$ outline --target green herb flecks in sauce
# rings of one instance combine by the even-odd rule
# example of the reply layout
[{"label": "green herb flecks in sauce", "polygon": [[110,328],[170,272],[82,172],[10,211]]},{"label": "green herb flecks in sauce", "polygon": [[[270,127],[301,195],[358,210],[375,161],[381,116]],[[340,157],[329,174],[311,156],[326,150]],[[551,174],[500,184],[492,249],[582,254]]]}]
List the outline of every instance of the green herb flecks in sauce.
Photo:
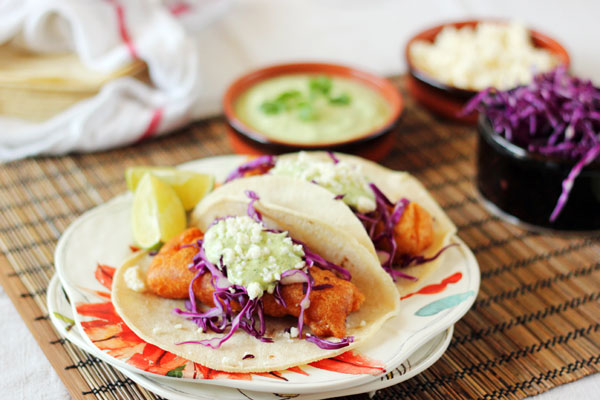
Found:
[{"label": "green herb flecks in sauce", "polygon": [[258,83],[240,95],[234,106],[236,114],[244,124],[272,139],[298,144],[313,144],[337,142],[356,138],[384,125],[391,112],[391,108],[385,98],[371,87],[356,80],[342,77],[305,74],[293,74],[275,77]]},{"label": "green herb flecks in sauce", "polygon": [[308,82],[309,93],[305,94],[298,90],[291,90],[285,91],[278,95],[275,99],[266,101],[261,104],[260,108],[264,113],[273,115],[283,112],[296,112],[299,119],[305,121],[310,121],[318,118],[318,102],[321,97],[325,99],[331,104],[342,106],[350,104],[351,99],[348,93],[342,93],[334,97],[331,95],[332,87],[332,79],[326,76],[319,76],[311,78]]}]

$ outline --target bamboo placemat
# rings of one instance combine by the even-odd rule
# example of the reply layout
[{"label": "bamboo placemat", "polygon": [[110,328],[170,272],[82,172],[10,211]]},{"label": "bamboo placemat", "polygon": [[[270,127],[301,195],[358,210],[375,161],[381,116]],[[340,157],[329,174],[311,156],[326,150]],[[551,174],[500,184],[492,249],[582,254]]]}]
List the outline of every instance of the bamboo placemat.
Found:
[{"label": "bamboo placemat", "polygon": [[[570,238],[532,233],[502,222],[487,212],[479,202],[473,184],[476,133],[474,129],[438,120],[415,104],[406,94],[406,108],[392,153],[383,163],[393,168],[412,172],[424,183],[459,228],[459,234],[475,253],[482,271],[481,290],[473,308],[456,326],[453,340],[444,356],[428,370],[407,382],[378,392],[376,399],[407,397],[418,399],[469,398],[489,399],[502,398],[517,399],[536,394],[600,370],[600,235],[589,235]],[[219,118],[198,123],[168,137],[105,153],[30,159],[0,166],[0,247],[5,256],[0,261],[0,281],[48,358],[74,398],[128,399],[156,399],[155,395],[138,386],[109,366],[58,337],[48,320],[45,291],[53,272],[53,252],[59,236],[78,215],[126,190],[122,172],[128,166],[143,164],[173,165],[202,157],[230,153],[223,120]],[[404,81],[398,78],[397,84],[404,92]]]}]

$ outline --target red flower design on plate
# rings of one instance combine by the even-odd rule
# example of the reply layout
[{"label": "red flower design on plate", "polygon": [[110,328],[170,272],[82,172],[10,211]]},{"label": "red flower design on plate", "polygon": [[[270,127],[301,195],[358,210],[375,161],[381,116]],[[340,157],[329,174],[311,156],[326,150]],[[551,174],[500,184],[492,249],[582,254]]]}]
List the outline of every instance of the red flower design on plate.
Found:
[{"label": "red flower design on plate", "polygon": [[449,284],[457,283],[461,280],[463,276],[461,272],[457,272],[444,279],[438,284],[432,284],[425,286],[416,292],[410,293],[406,295],[401,297],[401,300],[411,297],[418,294],[436,294],[441,292],[445,290]]},{"label": "red flower design on plate", "polygon": [[317,368],[347,374],[363,374],[378,375],[385,372],[384,366],[379,362],[352,352],[352,350],[331,358],[321,360],[308,364]]}]

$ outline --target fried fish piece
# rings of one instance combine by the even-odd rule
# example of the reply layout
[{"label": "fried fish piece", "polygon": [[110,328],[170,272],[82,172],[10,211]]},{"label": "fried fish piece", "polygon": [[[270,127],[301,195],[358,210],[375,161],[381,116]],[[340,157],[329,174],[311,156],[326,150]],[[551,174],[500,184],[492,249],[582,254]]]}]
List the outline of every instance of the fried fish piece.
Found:
[{"label": "fried fish piece", "polygon": [[[304,323],[308,325],[316,336],[334,336],[340,338],[344,337],[346,330],[345,321],[348,314],[359,309],[365,299],[363,295],[354,284],[338,277],[333,272],[313,266],[309,271],[314,280],[314,286],[323,288],[319,290],[312,290],[309,297],[310,306],[304,313]],[[155,256],[147,272],[147,284],[151,291],[158,296],[175,299],[184,299],[188,297],[189,285],[195,275],[189,268],[193,258],[197,252],[196,248],[183,246],[193,243],[202,237],[202,232],[196,228],[190,228],[164,245],[160,252]],[[262,296],[265,314],[274,317],[282,317],[288,315],[296,317],[300,316],[300,303],[305,296],[302,282],[281,286],[281,296],[286,304],[286,308],[276,302],[273,295],[266,293]],[[213,295],[212,275],[207,271],[194,282],[193,289],[195,297],[201,302],[210,306],[214,306]],[[239,309],[239,305],[231,305],[235,308]]]},{"label": "fried fish piece", "polygon": [[[425,209],[415,202],[410,202],[406,207],[400,219],[393,228],[393,239],[396,244],[396,252],[397,256],[408,255],[418,255],[432,244],[434,236],[433,233],[433,221],[431,216]],[[376,230],[377,235],[383,232],[384,228],[384,221],[377,221]],[[391,243],[385,241],[377,245],[384,250],[391,251]],[[393,213],[393,207],[389,207],[389,212]]]},{"label": "fried fish piece", "polygon": [[176,299],[180,299],[188,297],[189,284],[195,275],[189,268],[193,258],[197,251],[195,247],[184,247],[194,243],[203,237],[202,231],[197,228],[189,228],[163,245],[159,253],[155,255],[149,268],[146,274],[146,283],[153,293],[161,297]]},{"label": "fried fish piece", "polygon": [[[359,309],[365,298],[354,284],[338,277],[333,272],[314,266],[308,270],[314,280],[314,287],[324,286],[319,290],[312,290],[309,297],[310,306],[304,313],[304,323],[308,325],[316,336],[334,336],[340,338],[344,337],[346,328],[345,321],[348,314]],[[287,305],[285,309],[277,303],[272,295],[263,296],[266,315],[279,316],[283,309],[285,313],[296,317],[300,316],[300,302],[304,299],[303,284],[297,283],[281,286],[281,296]]]},{"label": "fried fish piece", "polygon": [[425,209],[415,202],[410,202],[405,209],[400,219],[394,228],[394,239],[397,245],[397,250],[399,254],[404,254],[417,255],[423,251],[433,243],[433,223],[431,215]]}]

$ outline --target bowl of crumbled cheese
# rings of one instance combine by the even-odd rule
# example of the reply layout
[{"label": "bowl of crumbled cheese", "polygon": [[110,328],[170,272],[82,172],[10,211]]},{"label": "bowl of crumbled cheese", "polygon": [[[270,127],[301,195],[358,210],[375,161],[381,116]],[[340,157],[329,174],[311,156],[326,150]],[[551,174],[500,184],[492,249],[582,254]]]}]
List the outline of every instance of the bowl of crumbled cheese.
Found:
[{"label": "bowl of crumbled cheese", "polygon": [[501,90],[507,90],[519,86],[529,84],[537,73],[547,72],[559,65],[569,66],[569,54],[561,44],[548,36],[528,28],[518,22],[472,20],[439,25],[421,32],[410,39],[405,48],[405,57],[409,72],[407,86],[414,98],[427,108],[439,115],[455,120],[472,123],[476,123],[477,115],[459,116],[461,110],[469,99],[482,90],[491,87]]}]

